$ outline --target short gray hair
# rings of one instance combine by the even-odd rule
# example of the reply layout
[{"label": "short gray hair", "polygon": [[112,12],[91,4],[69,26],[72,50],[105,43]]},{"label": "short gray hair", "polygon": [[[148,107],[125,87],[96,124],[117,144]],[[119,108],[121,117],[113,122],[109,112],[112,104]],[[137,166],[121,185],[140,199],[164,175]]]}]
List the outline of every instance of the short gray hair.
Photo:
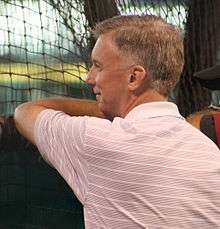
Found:
[{"label": "short gray hair", "polygon": [[131,56],[143,66],[150,74],[153,88],[166,97],[174,87],[179,79],[183,66],[184,61],[183,46],[183,41],[181,33],[176,27],[168,23],[159,17],[151,15],[140,16],[132,15],[127,16],[118,16],[105,20],[95,26],[93,34],[96,39],[101,35],[111,33],[113,41],[120,52]]}]

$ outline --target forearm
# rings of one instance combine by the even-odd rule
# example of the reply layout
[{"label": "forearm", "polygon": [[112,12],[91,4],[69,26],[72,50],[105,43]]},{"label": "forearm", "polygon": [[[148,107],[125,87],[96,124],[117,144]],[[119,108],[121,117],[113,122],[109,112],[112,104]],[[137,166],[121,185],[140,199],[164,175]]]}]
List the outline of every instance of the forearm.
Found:
[{"label": "forearm", "polygon": [[84,115],[97,117],[104,118],[103,114],[99,109],[96,101],[92,100],[87,100],[79,99],[64,97],[53,97],[55,98],[50,98],[37,100],[21,104],[18,108],[21,107],[25,108],[30,109],[34,107],[40,107],[44,109],[52,109],[61,111],[72,116],[84,116]]},{"label": "forearm", "polygon": [[34,127],[36,119],[40,112],[46,109],[51,109],[63,111],[63,112],[72,116],[83,116],[83,115],[99,117],[104,119],[104,116],[98,107],[96,101],[88,100],[84,100],[69,98],[51,98],[45,99],[37,100],[21,104],[16,108],[14,117],[15,119],[16,126],[20,133],[24,136],[34,144],[35,144],[34,135]]}]

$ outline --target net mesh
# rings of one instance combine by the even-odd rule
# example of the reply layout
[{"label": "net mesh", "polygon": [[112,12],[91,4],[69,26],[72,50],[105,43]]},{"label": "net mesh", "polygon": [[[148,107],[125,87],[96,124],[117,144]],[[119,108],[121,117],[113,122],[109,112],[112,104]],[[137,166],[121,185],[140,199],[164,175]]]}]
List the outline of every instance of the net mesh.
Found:
[{"label": "net mesh", "polygon": [[67,229],[73,228],[80,229],[84,228],[83,219],[83,213],[82,206],[73,194],[69,187],[58,173],[53,168],[49,167],[39,155],[40,155],[36,148],[19,135],[14,124],[13,117],[11,116],[1,120],[2,135],[0,141],[1,146],[0,157],[0,229],[12,229],[57,228],[63,228]]},{"label": "net mesh", "polygon": [[[0,0],[0,113],[5,115],[12,114],[19,103],[35,99],[57,95],[94,99],[91,90],[85,83],[85,77],[90,64],[90,55],[94,42],[90,32],[95,23],[118,14],[152,14],[161,16],[167,21],[181,28],[184,34],[185,58],[185,64],[181,79],[175,90],[171,94],[169,99],[177,103],[181,113],[185,116],[203,107],[210,103],[210,92],[206,91],[193,77],[193,73],[212,65],[218,62],[219,50],[218,52],[220,20],[217,16],[220,12],[218,0],[196,0],[192,1],[186,0],[62,0]],[[0,133],[0,227],[5,229],[44,228],[84,228],[82,206],[77,200],[68,186],[62,178],[40,158],[38,152],[17,133],[11,118],[3,118],[2,125],[3,129]]]},{"label": "net mesh", "polygon": [[[86,42],[87,31],[85,29],[87,24],[84,14],[82,14],[82,5],[76,2],[72,4],[60,1],[59,6],[53,1],[18,1],[1,1],[0,6],[0,33],[1,37],[0,42],[0,88],[0,100],[1,104],[0,109],[0,113],[13,113],[15,107],[18,103],[38,98],[47,97],[55,95],[76,97],[81,98],[92,98],[91,92],[84,82],[87,65],[87,60],[85,57],[87,51]],[[71,12],[67,12],[65,18],[62,10],[71,8]],[[73,14],[74,18],[70,17],[69,13]],[[61,9],[58,12],[57,8]],[[69,19],[67,22],[66,17]]]},{"label": "net mesh", "polygon": [[93,99],[93,95],[90,89],[85,83],[85,78],[89,63],[91,50],[94,43],[90,35],[90,30],[97,22],[109,17],[119,14],[153,14],[160,15],[168,21],[184,29],[186,14],[186,5],[185,1],[112,1],[95,1],[45,0],[2,0],[0,3],[0,105],[0,113],[5,114],[11,114],[19,103],[34,99],[56,95],[83,98],[89,98]]},{"label": "net mesh", "polygon": [[211,93],[206,89],[201,87],[200,83],[192,76],[196,72],[214,65],[218,62],[219,48],[219,28],[218,30],[219,19],[218,15],[219,9],[219,1],[215,0],[206,1],[204,0],[195,0],[193,1],[189,1],[185,27],[184,41],[185,57],[185,64],[182,75],[180,81],[178,85],[178,90],[177,103],[179,108],[182,115],[187,116],[192,113],[200,110],[208,106],[211,102]]},{"label": "net mesh", "polygon": [[[12,114],[19,103],[34,99],[57,95],[81,98],[94,98],[90,88],[85,83],[85,78],[90,62],[90,55],[94,42],[90,34],[91,29],[97,22],[119,14],[150,14],[159,15],[167,21],[179,27],[184,31],[186,62],[181,80],[177,88],[170,96],[171,100],[177,103],[181,112],[185,116],[200,109],[210,103],[210,93],[200,86],[193,78],[194,72],[213,65],[218,62],[219,30],[220,20],[217,16],[219,12],[219,4],[217,0],[205,1],[196,0],[192,1],[184,0],[104,0],[86,0],[82,1],[76,0],[1,0],[0,6],[0,114]],[[214,92],[214,100],[218,102],[218,93]]]}]

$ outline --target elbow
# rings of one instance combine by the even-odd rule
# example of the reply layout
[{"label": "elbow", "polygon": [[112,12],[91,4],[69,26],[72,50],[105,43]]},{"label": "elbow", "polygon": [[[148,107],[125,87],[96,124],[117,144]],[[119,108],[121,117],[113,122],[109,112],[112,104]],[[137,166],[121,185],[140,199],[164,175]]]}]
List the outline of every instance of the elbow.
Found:
[{"label": "elbow", "polygon": [[34,135],[34,129],[36,120],[40,112],[47,108],[45,108],[35,103],[31,102],[27,102],[20,105],[16,108],[14,114],[14,118],[15,124],[17,129],[20,133],[22,135],[34,144],[35,144]]},{"label": "elbow", "polygon": [[19,105],[15,110],[14,115],[14,120],[16,129],[20,132],[19,133],[23,135],[22,127],[24,123],[25,118],[24,105],[23,104]]},{"label": "elbow", "polygon": [[14,120],[17,128],[18,126],[19,128],[19,123],[20,125],[25,118],[25,105],[27,103],[25,103],[23,104],[22,104],[17,107],[16,108],[14,114]]},{"label": "elbow", "polygon": [[16,128],[21,135],[25,137],[25,138],[33,143],[34,143],[33,132],[32,124],[30,122],[30,118],[32,111],[31,113],[30,108],[28,104],[29,103],[24,103],[20,105],[15,109],[14,116],[14,120]]}]

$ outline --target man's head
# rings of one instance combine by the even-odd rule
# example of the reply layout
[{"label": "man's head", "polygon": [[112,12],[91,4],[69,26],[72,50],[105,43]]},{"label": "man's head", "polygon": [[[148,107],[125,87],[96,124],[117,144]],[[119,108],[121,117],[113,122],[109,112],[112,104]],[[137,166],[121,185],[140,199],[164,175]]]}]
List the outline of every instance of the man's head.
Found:
[{"label": "man's head", "polygon": [[220,90],[220,64],[218,64],[214,66],[203,70],[195,73],[194,75],[198,81],[199,81],[202,86],[208,89],[213,90]]},{"label": "man's head", "polygon": [[152,90],[161,96],[166,97],[179,79],[183,64],[183,45],[182,38],[179,31],[173,26],[167,23],[159,17],[153,16],[118,16],[104,21],[98,24],[94,30],[93,33],[97,41],[92,53],[92,59],[93,65],[88,75],[87,82],[92,85],[101,109],[105,113],[113,117],[122,115],[124,107],[129,106],[129,103],[142,96],[147,91]]}]

